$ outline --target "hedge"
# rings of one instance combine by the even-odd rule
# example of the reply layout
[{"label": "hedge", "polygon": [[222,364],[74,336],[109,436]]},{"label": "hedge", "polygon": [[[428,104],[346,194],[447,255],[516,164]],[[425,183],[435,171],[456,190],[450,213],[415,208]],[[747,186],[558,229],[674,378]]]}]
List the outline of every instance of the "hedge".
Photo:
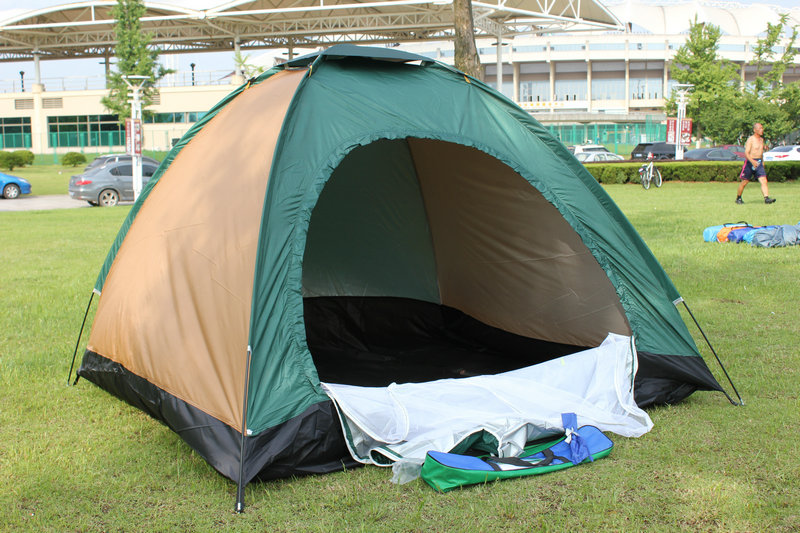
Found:
[{"label": "hedge", "polygon": [[[683,161],[655,161],[655,166],[660,170],[664,181],[714,182],[737,182],[744,162]],[[642,163],[636,162],[622,162],[620,163],[589,163],[584,165],[598,182],[604,184],[639,183],[638,170]],[[800,179],[800,160],[790,162],[769,162],[765,164],[769,182],[782,182]]]},{"label": "hedge", "polygon": [[21,155],[16,152],[12,152],[0,151],[0,168],[4,168],[10,170],[8,171],[12,171],[17,167],[21,167],[25,165],[25,161]]}]

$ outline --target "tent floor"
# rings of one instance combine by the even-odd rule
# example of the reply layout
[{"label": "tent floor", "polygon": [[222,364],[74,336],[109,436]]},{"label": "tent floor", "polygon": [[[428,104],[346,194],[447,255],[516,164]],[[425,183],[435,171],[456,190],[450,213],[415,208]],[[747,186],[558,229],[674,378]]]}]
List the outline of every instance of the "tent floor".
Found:
[{"label": "tent floor", "polygon": [[512,334],[484,324],[455,309],[431,303],[400,298],[352,297],[317,297],[304,299],[307,342],[321,381],[362,386],[386,386],[392,383],[420,382],[485,374],[494,374],[528,366],[588,348],[548,342]]}]

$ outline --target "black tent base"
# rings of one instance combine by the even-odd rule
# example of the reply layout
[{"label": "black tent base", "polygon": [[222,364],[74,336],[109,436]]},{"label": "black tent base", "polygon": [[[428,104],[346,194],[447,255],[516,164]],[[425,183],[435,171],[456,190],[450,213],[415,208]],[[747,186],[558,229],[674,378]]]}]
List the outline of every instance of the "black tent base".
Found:
[{"label": "black tent base", "polygon": [[[177,434],[222,475],[238,483],[240,475],[241,432],[170,394],[112,361],[91,351],[86,351],[78,374],[163,423]],[[257,435],[245,437],[243,480],[245,484],[254,479],[265,480],[334,472],[359,466],[351,457],[347,450],[340,423],[332,401],[325,401],[312,406],[296,417]]]}]

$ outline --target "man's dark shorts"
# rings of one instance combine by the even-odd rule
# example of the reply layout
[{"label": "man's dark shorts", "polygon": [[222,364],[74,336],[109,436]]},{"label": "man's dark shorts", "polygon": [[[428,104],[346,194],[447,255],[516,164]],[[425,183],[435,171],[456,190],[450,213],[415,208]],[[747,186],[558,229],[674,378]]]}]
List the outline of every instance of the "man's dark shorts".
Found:
[{"label": "man's dark shorts", "polygon": [[739,177],[740,180],[757,181],[761,177],[766,177],[766,172],[762,161],[757,159],[758,165],[754,170],[752,166],[749,161],[745,160],[742,170]]}]

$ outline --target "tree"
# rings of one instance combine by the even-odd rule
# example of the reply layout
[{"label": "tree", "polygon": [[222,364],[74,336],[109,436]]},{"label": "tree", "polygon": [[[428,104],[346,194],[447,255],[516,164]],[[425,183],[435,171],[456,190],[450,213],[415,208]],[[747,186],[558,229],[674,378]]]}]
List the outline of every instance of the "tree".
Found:
[{"label": "tree", "polygon": [[788,66],[792,64],[796,51],[794,46],[798,36],[797,27],[791,28],[792,34],[780,58],[776,58],[776,47],[781,38],[785,33],[785,27],[788,23],[788,14],[781,14],[779,24],[767,23],[767,31],[764,37],[759,39],[753,49],[755,59],[750,63],[756,66],[756,78],[752,86],[751,90],[754,95],[760,97],[771,97],[775,91],[779,91],[783,86],[782,77]]},{"label": "tree", "polygon": [[242,51],[236,51],[234,55],[234,63],[236,66],[238,71],[247,79],[248,79],[263,73],[267,69],[263,66],[249,63],[250,58],[250,54],[245,55],[240,52]]},{"label": "tree", "polygon": [[[717,26],[695,22],[690,26],[689,38],[676,54],[671,70],[672,77],[680,83],[692,83],[694,87],[687,105],[687,116],[693,119],[697,136],[706,136],[716,143],[741,143],[751,133],[754,122],[764,124],[766,142],[775,142],[800,126],[800,83],[782,84],[782,74],[793,61],[795,53],[794,47],[798,30],[793,27],[790,39],[781,56],[776,58],[776,45],[784,34],[788,18],[782,15],[779,25],[768,24],[767,31],[753,48],[756,77],[748,86],[742,87],[738,67],[730,62],[719,58],[717,54],[721,32]],[[675,101],[672,97],[665,106],[667,113],[675,111]]]},{"label": "tree", "polygon": [[474,24],[471,0],[453,0],[454,22],[454,63],[456,68],[476,79],[483,79],[480,61],[475,42],[474,31]]},{"label": "tree", "polygon": [[116,20],[115,31],[117,42],[115,53],[117,59],[116,70],[109,75],[108,80],[109,94],[100,101],[111,112],[118,115],[120,122],[124,124],[125,118],[130,117],[130,106],[128,102],[128,87],[123,76],[130,75],[147,76],[142,88],[142,107],[146,107],[152,103],[156,82],[171,72],[158,63],[159,49],[149,47],[153,35],[142,32],[140,20],[146,9],[141,0],[118,0],[111,13]]},{"label": "tree", "polygon": [[[696,136],[703,136],[710,125],[714,130],[714,124],[709,122],[708,109],[717,106],[718,101],[731,102],[739,93],[739,76],[736,65],[729,61],[721,58],[717,54],[721,32],[719,28],[710,24],[700,23],[696,20],[691,24],[687,41],[677,52],[670,70],[671,77],[680,83],[689,83],[694,85],[687,104],[687,117],[693,118]],[[671,96],[666,105],[668,112],[675,113],[676,105],[674,96]]]}]

